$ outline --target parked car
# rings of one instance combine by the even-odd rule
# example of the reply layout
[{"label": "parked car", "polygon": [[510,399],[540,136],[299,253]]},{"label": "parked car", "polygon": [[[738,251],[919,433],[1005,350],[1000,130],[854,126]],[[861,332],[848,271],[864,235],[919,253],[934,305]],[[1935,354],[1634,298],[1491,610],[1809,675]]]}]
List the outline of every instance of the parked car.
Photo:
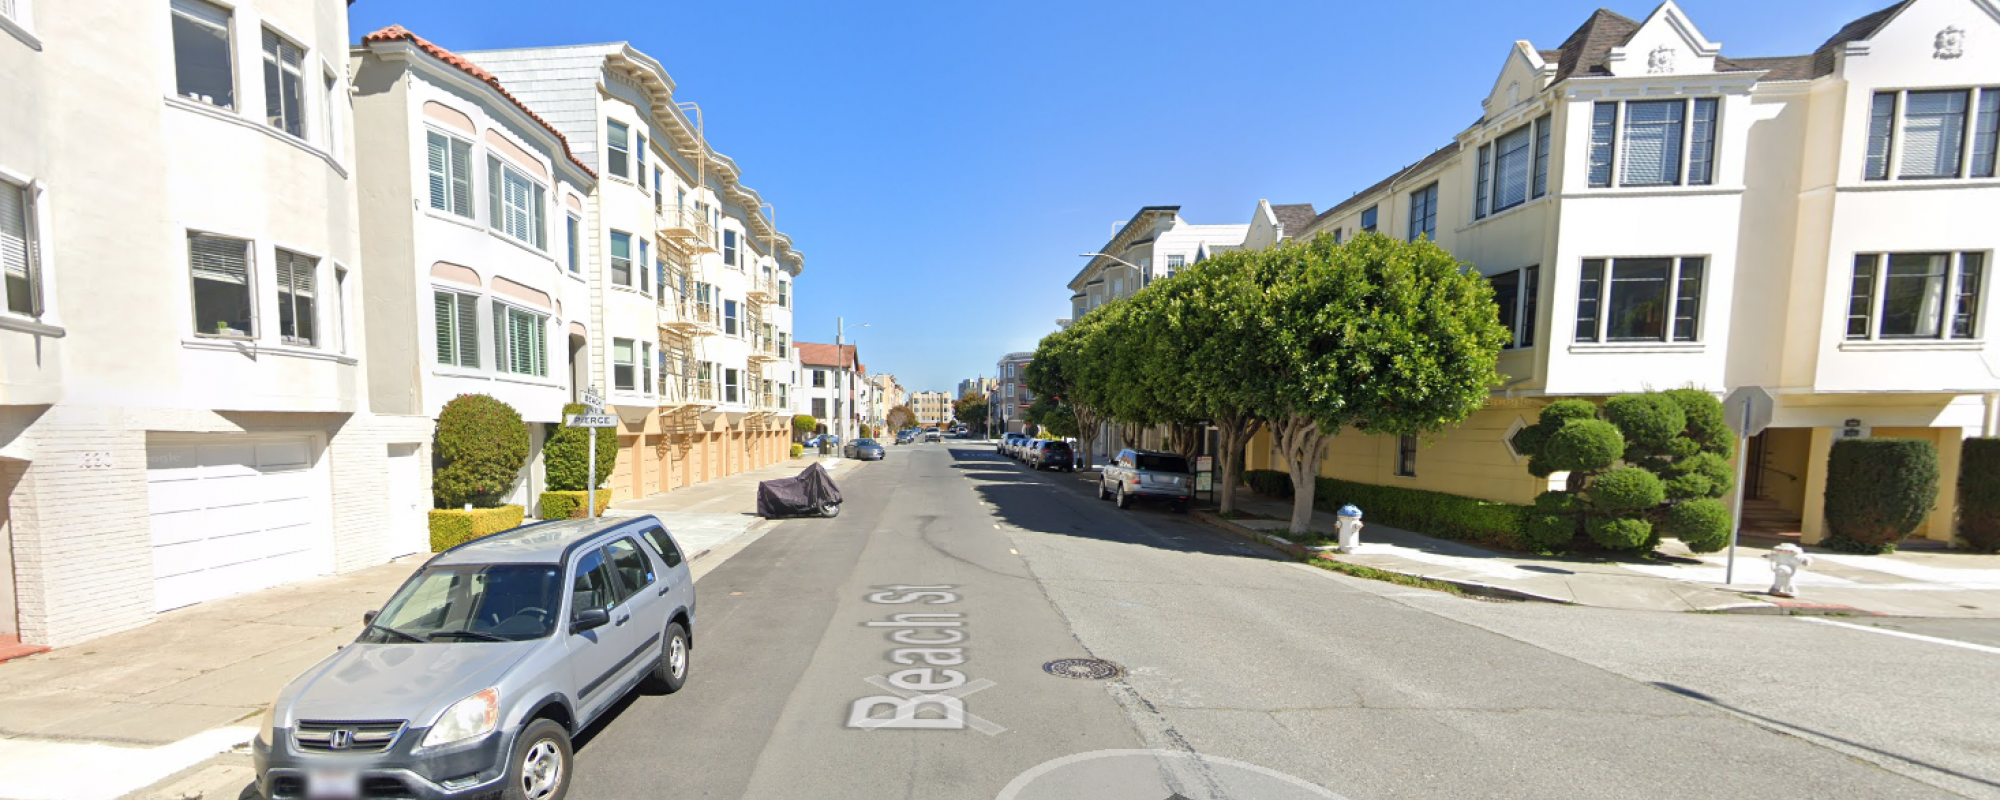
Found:
[{"label": "parked car", "polygon": [[886,450],[883,446],[873,439],[867,438],[861,438],[848,442],[843,449],[844,457],[862,460],[881,460],[885,458]]},{"label": "parked car", "polygon": [[1001,438],[996,441],[995,450],[997,454],[1009,455],[1009,449],[1016,438],[1020,434],[1012,433],[1005,433]]},{"label": "parked car", "polygon": [[916,439],[916,434],[914,431],[906,430],[897,434],[896,439],[896,444],[900,445],[913,443]]},{"label": "parked car", "polygon": [[1067,472],[1074,471],[1074,454],[1068,442],[1060,440],[1035,440],[1031,444],[1024,461],[1036,470],[1057,469]]},{"label": "parked car", "polygon": [[258,787],[264,798],[347,797],[562,797],[575,771],[571,741],[643,681],[674,693],[688,677],[695,612],[695,587],[679,546],[656,517],[647,517],[562,520],[536,523],[467,542],[430,558],[378,611],[366,613],[360,636],[289,683],[265,712],[251,748]]},{"label": "parked car", "polygon": [[1017,449],[1021,443],[1027,439],[1026,435],[1019,433],[1009,433],[1001,440],[1000,452],[1009,457],[1013,458],[1017,456]]},{"label": "parked car", "polygon": [[926,431],[924,435],[924,441],[929,442],[942,442],[943,438],[941,432],[935,429],[931,429]]},{"label": "parked car", "polygon": [[838,446],[842,442],[839,436],[831,434],[818,434],[805,440],[804,445],[809,449],[815,449],[820,447],[823,442],[834,446]]},{"label": "parked car", "polygon": [[1177,512],[1186,512],[1193,497],[1195,480],[1188,462],[1177,453],[1124,449],[1103,468],[1098,494],[1100,499],[1113,499],[1120,509],[1128,508],[1136,500],[1170,501]]}]

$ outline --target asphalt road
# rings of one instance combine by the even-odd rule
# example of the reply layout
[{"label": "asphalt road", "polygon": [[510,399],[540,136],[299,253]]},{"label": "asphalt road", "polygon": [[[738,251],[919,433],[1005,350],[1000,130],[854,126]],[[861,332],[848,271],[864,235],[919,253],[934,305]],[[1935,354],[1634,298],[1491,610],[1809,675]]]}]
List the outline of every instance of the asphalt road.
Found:
[{"label": "asphalt road", "polygon": [[[892,447],[888,459],[846,475],[839,518],[785,521],[702,576],[691,681],[675,696],[638,696],[580,740],[572,798],[898,798],[993,800],[1026,772],[1068,757],[1046,780],[1089,761],[1070,757],[1124,749],[1192,753],[1324,788],[1318,795],[1270,793],[1218,778],[1165,778],[1184,796],[1401,798],[2000,797],[2000,651],[1994,626],[1884,623],[1921,639],[1785,617],[1652,614],[1463,599],[1340,576],[1294,563],[1161,508],[1119,512],[1072,476],[1029,473],[976,441]],[[942,659],[972,684],[956,689],[965,715],[960,727],[885,727],[853,716],[857,699],[918,694],[886,683],[898,657]],[[1125,672],[1108,681],[1055,677],[1043,665],[1062,658],[1108,659]],[[1076,797],[1142,796],[1115,782]],[[906,725],[952,724],[930,705]],[[893,586],[948,586],[935,596]],[[947,680],[942,670],[899,681]]]}]

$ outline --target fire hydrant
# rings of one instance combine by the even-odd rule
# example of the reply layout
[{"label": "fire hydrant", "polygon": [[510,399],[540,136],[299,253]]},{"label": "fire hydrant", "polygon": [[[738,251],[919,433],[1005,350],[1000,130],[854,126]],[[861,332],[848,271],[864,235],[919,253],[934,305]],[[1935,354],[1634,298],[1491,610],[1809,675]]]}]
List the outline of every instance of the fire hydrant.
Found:
[{"label": "fire hydrant", "polygon": [[1338,521],[1338,547],[1340,552],[1352,554],[1359,546],[1359,534],[1363,526],[1361,509],[1351,504],[1342,506],[1336,513]]},{"label": "fire hydrant", "polygon": [[1765,556],[1771,563],[1775,581],[1768,593],[1773,596],[1791,598],[1796,596],[1793,581],[1798,573],[1812,564],[1813,558],[1807,554],[1796,544],[1780,544]]}]

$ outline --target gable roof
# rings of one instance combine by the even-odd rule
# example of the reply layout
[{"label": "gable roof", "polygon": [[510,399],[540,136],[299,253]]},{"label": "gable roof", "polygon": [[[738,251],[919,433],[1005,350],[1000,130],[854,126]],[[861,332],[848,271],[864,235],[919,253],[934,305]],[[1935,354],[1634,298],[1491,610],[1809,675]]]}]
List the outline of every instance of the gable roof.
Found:
[{"label": "gable roof", "polygon": [[794,345],[800,355],[801,363],[806,365],[850,369],[855,369],[859,364],[855,345],[837,345],[794,341]]},{"label": "gable roof", "polygon": [[[1869,39],[1914,0],[1901,1],[1849,22],[1811,53],[1790,56],[1733,58],[1717,56],[1716,63],[1717,72],[1766,71],[1765,80],[1805,80],[1833,73],[1836,55],[1847,43]],[[1556,82],[1575,76],[1608,76],[1608,57],[1611,50],[1627,43],[1642,25],[1615,12],[1599,8],[1556,49],[1538,51],[1543,60],[1557,64]]]},{"label": "gable roof", "polygon": [[[1599,8],[1558,47],[1555,60],[1558,66],[1555,81],[1559,82],[1575,74],[1594,75],[1608,74],[1606,67],[1610,50],[1624,44],[1640,29],[1640,23],[1606,9]],[[1544,50],[1543,55],[1546,61],[1548,53]]]},{"label": "gable roof", "polygon": [[1298,204],[1272,205],[1271,209],[1286,237],[1294,237],[1302,233],[1310,226],[1316,215],[1311,203]]},{"label": "gable roof", "polygon": [[509,92],[494,75],[461,56],[431,42],[395,23],[361,37],[363,45],[381,42],[408,41],[420,50],[488,85],[502,97],[509,101],[554,137],[571,163],[595,180],[598,176],[573,153],[565,135]]},{"label": "gable roof", "polygon": [[1366,201],[1377,199],[1375,195],[1407,177],[1425,172],[1456,156],[1460,149],[1459,143],[1454,141],[1419,160],[1334,206],[1316,217],[1306,226],[1291,234],[1296,237],[1309,228],[1334,218]]}]

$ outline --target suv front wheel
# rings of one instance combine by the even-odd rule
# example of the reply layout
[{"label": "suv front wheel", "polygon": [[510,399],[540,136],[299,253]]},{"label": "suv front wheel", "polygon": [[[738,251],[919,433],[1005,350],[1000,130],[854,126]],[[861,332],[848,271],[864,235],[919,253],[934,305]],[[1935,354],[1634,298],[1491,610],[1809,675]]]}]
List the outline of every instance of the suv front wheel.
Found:
[{"label": "suv front wheel", "polygon": [[566,795],[572,766],[573,752],[568,734],[560,724],[548,719],[537,719],[530,723],[517,740],[502,796],[506,800],[562,800]]}]

